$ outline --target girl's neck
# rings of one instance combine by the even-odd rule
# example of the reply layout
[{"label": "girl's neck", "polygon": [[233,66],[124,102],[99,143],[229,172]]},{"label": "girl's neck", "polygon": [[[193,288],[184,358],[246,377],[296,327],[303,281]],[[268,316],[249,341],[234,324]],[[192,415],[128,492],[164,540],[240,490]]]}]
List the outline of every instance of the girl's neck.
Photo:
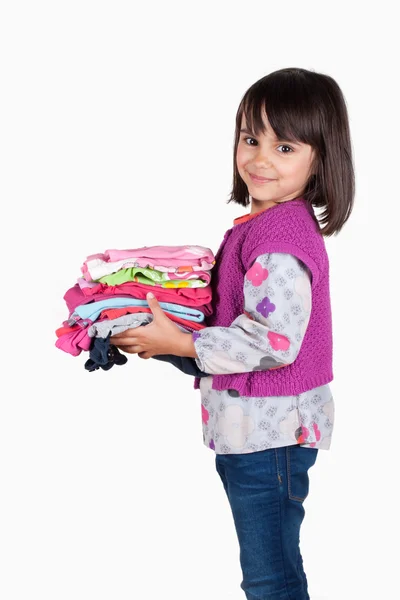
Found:
[{"label": "girl's neck", "polygon": [[251,198],[251,209],[250,214],[255,214],[263,211],[283,203],[295,200],[302,198],[301,194],[292,199],[280,201],[266,200],[268,201],[261,201]]},{"label": "girl's neck", "polygon": [[277,205],[279,203],[272,200],[262,201],[260,201],[252,199],[251,202],[251,209],[250,214],[254,214],[260,212]]}]

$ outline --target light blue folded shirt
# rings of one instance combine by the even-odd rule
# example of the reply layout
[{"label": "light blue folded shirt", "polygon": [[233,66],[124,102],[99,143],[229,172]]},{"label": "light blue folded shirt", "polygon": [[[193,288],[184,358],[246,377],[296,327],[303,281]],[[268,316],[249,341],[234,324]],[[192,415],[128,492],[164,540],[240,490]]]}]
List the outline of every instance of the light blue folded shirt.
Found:
[{"label": "light blue folded shirt", "polygon": [[[145,300],[121,298],[116,297],[114,298],[77,306],[70,318],[76,320],[77,317],[94,321],[98,318],[102,311],[111,308],[120,308],[132,306],[138,306],[149,307],[149,303]],[[190,321],[201,323],[204,319],[204,313],[194,308],[171,303],[160,302],[159,305],[165,312]]]}]

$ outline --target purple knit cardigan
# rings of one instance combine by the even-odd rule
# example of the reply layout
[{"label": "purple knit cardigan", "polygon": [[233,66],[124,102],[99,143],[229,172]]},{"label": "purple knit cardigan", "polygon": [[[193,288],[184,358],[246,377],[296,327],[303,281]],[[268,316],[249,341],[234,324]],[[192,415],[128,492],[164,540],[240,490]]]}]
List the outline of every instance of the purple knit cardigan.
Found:
[{"label": "purple knit cardigan", "polygon": [[[256,258],[263,253],[279,252],[292,254],[302,261],[311,270],[312,284],[312,306],[310,318],[300,350],[294,362],[287,366],[276,369],[225,375],[213,375],[212,388],[218,390],[235,389],[243,396],[279,396],[296,395],[327,383],[333,380],[332,361],[332,323],[329,284],[329,263],[324,241],[312,207],[302,197],[274,206],[247,221],[235,225],[227,231],[216,255],[211,282],[213,293],[213,315],[207,319],[207,326],[229,327],[244,310],[244,276]],[[199,387],[200,378],[195,378],[195,389]]]}]

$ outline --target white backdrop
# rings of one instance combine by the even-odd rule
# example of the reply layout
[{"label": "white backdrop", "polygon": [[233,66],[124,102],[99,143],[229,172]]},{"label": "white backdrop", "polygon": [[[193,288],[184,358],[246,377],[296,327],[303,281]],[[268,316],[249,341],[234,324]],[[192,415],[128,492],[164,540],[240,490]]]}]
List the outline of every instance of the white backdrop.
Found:
[{"label": "white backdrop", "polygon": [[276,69],[296,66],[330,74],[340,84],[349,106],[358,190],[352,217],[338,237],[328,239],[334,331],[334,395],[337,411],[331,450],[321,451],[312,471],[301,545],[312,600],[397,598],[397,498],[399,395],[394,360],[398,357],[397,246],[399,139],[395,18],[387,1],[376,7],[349,3],[202,2],[54,1],[20,2],[1,2],[0,24],[1,102],[2,326],[3,333],[0,418],[0,600],[119,600],[157,598],[224,600],[243,600],[238,545],[228,502],[214,465],[215,454],[202,443],[200,393],[193,390],[193,380],[167,364],[130,356],[127,366],[91,373],[84,370],[85,355],[75,358],[55,348],[55,331],[67,316],[62,294],[75,282],[86,255],[110,249],[163,244],[200,244],[216,250],[232,219],[246,211],[226,203],[230,189],[235,112],[243,94],[254,81]]}]

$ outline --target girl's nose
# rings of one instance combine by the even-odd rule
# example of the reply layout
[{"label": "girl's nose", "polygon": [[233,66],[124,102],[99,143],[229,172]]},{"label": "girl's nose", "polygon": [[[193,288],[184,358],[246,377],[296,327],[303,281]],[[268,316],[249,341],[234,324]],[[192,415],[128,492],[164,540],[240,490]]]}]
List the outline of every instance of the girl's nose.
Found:
[{"label": "girl's nose", "polygon": [[255,156],[253,161],[255,166],[259,167],[263,166],[268,167],[272,165],[272,161],[270,155],[267,153],[260,151],[255,155]]}]

